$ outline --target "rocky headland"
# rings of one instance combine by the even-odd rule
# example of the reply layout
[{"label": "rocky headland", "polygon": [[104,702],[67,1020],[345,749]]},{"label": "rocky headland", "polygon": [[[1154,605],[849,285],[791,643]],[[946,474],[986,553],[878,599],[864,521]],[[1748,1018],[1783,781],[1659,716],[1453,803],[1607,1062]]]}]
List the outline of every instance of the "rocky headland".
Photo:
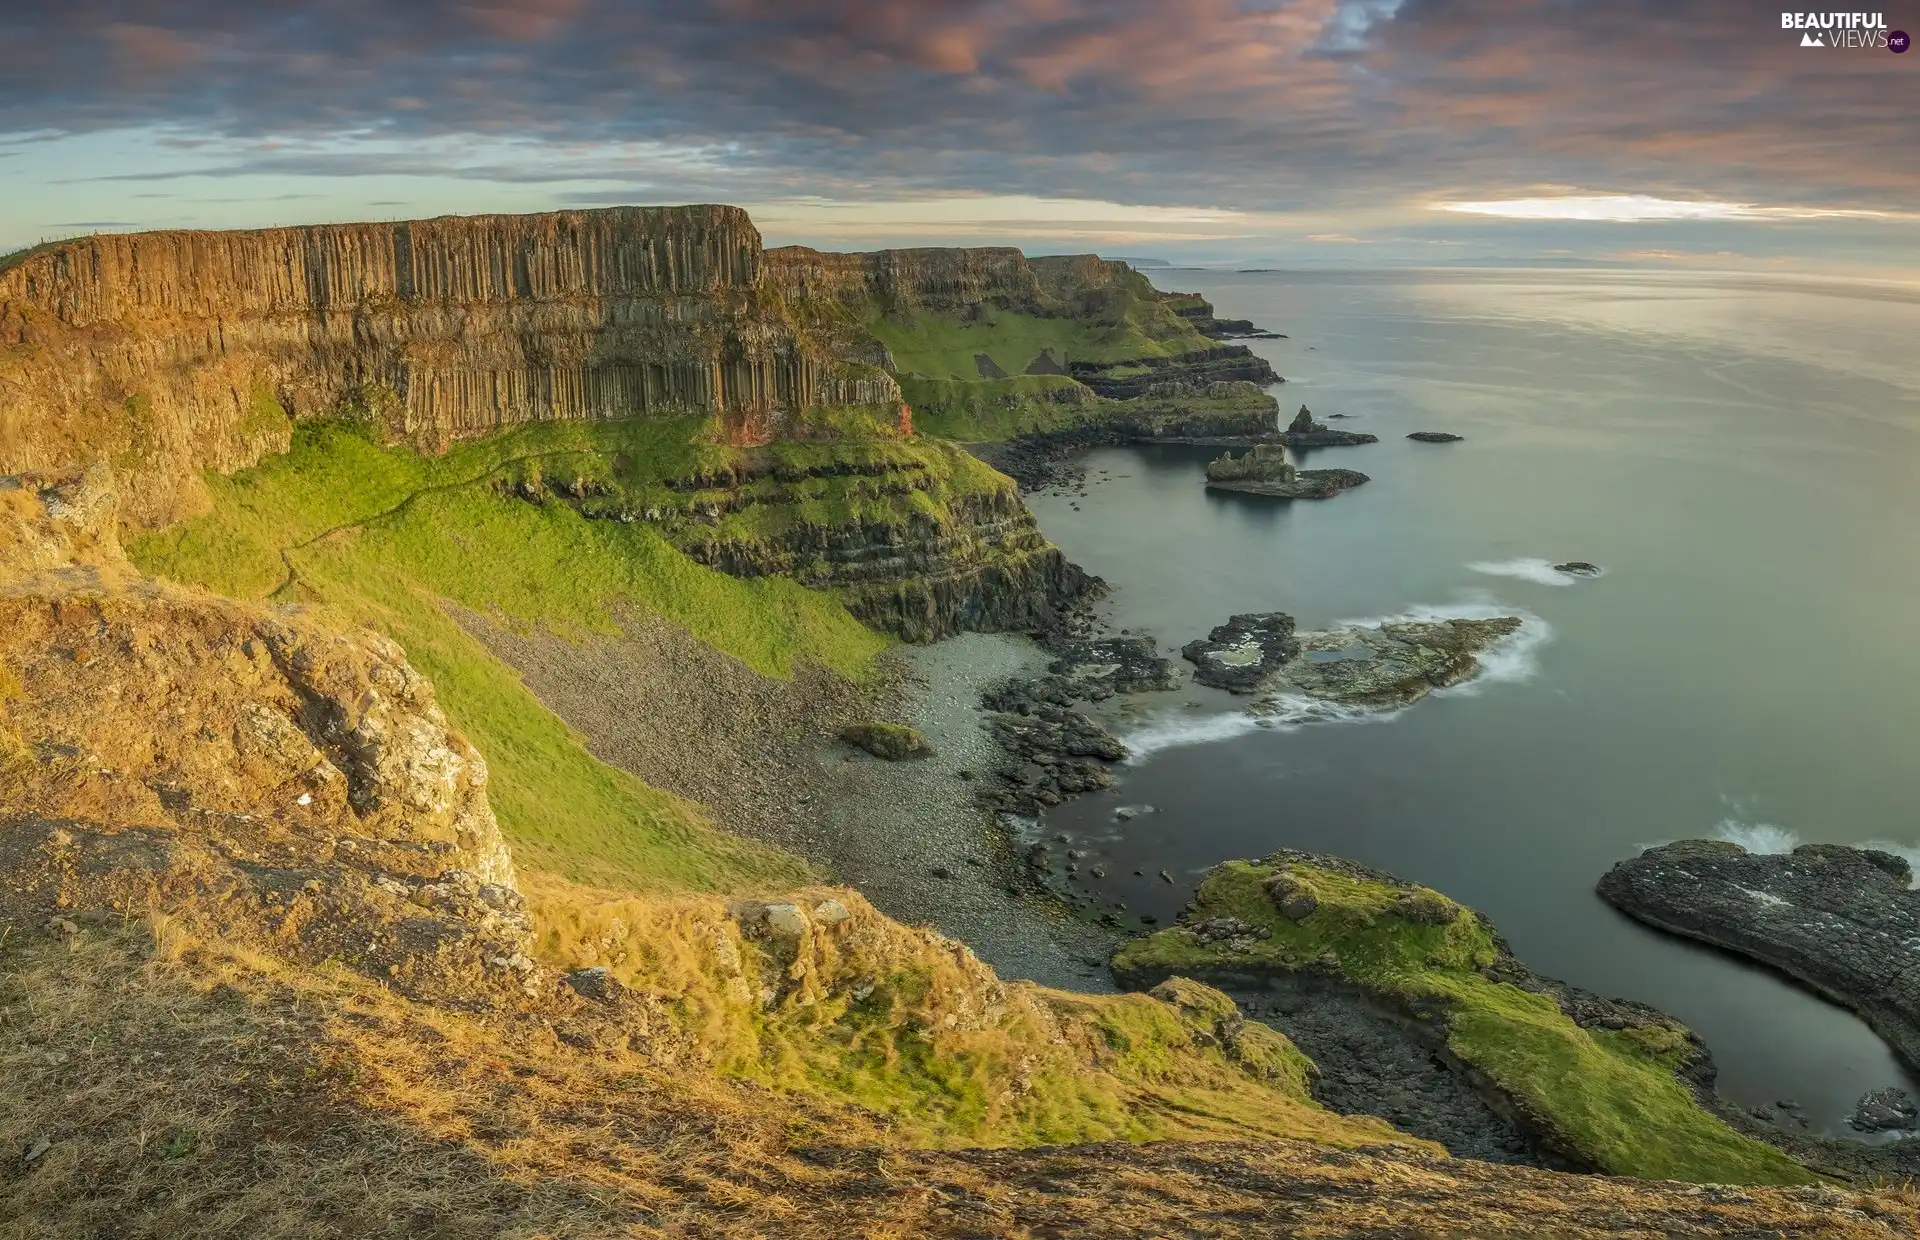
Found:
[{"label": "rocky headland", "polygon": [[1911,1068],[1920,1069],[1920,893],[1913,890],[1909,862],[1886,852],[1832,845],[1803,845],[1785,854],[1755,854],[1728,842],[1691,840],[1656,847],[1615,865],[1596,886],[1605,901],[1647,925],[1713,945],[1771,967],[1858,1013]]},{"label": "rocky headland", "polygon": [[1368,481],[1367,475],[1346,469],[1300,470],[1287,460],[1282,449],[1276,445],[1258,444],[1238,458],[1229,452],[1208,463],[1206,470],[1206,485],[1209,490],[1257,495],[1283,499],[1325,499]]},{"label": "rocky headland", "polygon": [[[1711,1166],[1795,1182],[1809,1174],[1783,1154],[1730,1128],[1695,1100],[1714,1076],[1708,1052],[1688,1030],[1650,1007],[1587,993],[1529,971],[1484,917],[1429,889],[1341,858],[1284,850],[1256,862],[1228,862],[1209,873],[1177,925],[1131,941],[1114,956],[1113,971],[1129,987],[1149,987],[1181,975],[1209,981],[1298,1040],[1322,1068],[1315,1089],[1474,1156],[1654,1177]],[[1379,1065],[1401,1061],[1409,1044],[1415,1049],[1404,1071],[1381,1073]]]}]

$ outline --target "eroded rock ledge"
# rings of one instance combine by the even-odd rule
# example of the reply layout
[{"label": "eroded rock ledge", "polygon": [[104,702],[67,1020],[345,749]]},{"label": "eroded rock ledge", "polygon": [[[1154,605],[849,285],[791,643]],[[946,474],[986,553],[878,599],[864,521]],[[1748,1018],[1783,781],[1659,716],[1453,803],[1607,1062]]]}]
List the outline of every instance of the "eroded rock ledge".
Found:
[{"label": "eroded rock ledge", "polygon": [[1598,894],[1614,907],[1651,926],[1717,946],[1774,968],[1857,1012],[1909,1066],[1920,1069],[1920,892],[1913,891],[1910,865],[1902,858],[1880,851],[1831,845],[1804,845],[1787,854],[1754,854],[1727,842],[1694,840],[1659,846],[1615,865],[1597,884]]}]

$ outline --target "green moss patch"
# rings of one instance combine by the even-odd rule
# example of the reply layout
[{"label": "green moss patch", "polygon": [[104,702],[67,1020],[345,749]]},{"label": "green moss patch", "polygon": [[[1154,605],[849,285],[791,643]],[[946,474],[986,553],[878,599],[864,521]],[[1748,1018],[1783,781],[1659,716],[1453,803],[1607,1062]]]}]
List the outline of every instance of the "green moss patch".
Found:
[{"label": "green moss patch", "polygon": [[[1685,1033],[1673,1027],[1596,1032],[1577,1025],[1550,995],[1533,993],[1484,974],[1503,956],[1494,931],[1477,915],[1426,889],[1394,886],[1311,865],[1231,862],[1216,869],[1201,885],[1186,923],[1127,943],[1113,960],[1116,970],[1146,977],[1170,973],[1251,975],[1331,968],[1362,988],[1411,1009],[1443,1012],[1448,1050],[1488,1076],[1526,1111],[1545,1121],[1590,1164],[1612,1174],[1717,1183],[1798,1184],[1817,1178],[1777,1150],[1740,1134],[1700,1107],[1674,1072],[1688,1054]],[[1233,918],[1251,928],[1227,940],[1206,941],[1191,927],[1219,918]]]}]

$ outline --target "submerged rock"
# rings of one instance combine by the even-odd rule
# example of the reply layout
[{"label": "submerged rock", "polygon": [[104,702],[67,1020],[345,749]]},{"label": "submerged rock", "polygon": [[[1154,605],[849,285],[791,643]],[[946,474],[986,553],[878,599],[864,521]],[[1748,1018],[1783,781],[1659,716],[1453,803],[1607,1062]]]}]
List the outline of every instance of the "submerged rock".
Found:
[{"label": "submerged rock", "polygon": [[1920,893],[1911,888],[1912,873],[1906,860],[1885,852],[1832,845],[1804,845],[1786,854],[1754,854],[1727,842],[1694,840],[1664,845],[1617,864],[1598,882],[1597,893],[1611,905],[1651,926],[1712,944],[1775,968],[1857,1012],[1909,1066],[1920,1069]]},{"label": "submerged rock", "polygon": [[1256,692],[1267,676],[1297,654],[1300,646],[1294,635],[1295,621],[1285,612],[1239,614],[1231,617],[1226,624],[1213,628],[1206,639],[1193,640],[1182,647],[1182,657],[1195,665],[1194,679],[1202,684],[1239,693]]},{"label": "submerged rock", "polygon": [[1410,433],[1405,437],[1411,440],[1426,443],[1447,443],[1463,441],[1464,437],[1457,434],[1445,432],[1421,431]]},{"label": "submerged rock", "polygon": [[1374,708],[1408,706],[1434,690],[1462,683],[1481,671],[1480,653],[1520,630],[1524,622],[1518,617],[1387,622],[1376,627],[1351,627],[1299,635],[1301,655],[1273,673],[1262,686],[1274,695],[1296,694],[1339,703]]},{"label": "submerged rock", "polygon": [[1337,430],[1316,421],[1308,408],[1304,404],[1280,437],[1287,446],[1297,448],[1343,446],[1355,446],[1377,442],[1377,436],[1368,433]]},{"label": "submerged rock", "polygon": [[1554,571],[1575,576],[1595,577],[1601,575],[1603,570],[1598,566],[1589,562],[1581,561],[1567,561],[1552,565]]}]

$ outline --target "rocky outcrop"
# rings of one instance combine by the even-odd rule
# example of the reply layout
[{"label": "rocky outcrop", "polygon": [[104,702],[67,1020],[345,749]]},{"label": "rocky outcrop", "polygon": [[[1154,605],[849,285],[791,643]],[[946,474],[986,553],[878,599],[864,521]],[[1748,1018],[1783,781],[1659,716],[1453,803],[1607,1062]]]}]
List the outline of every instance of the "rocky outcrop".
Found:
[{"label": "rocky outcrop", "polygon": [[1182,648],[1182,657],[1195,665],[1194,679],[1199,683],[1237,693],[1252,693],[1260,687],[1267,677],[1299,653],[1301,643],[1296,639],[1294,618],[1283,612],[1234,615],[1226,624],[1214,628],[1205,639],[1192,640]]},{"label": "rocky outcrop", "polygon": [[1213,304],[1197,293],[1167,292],[1161,295],[1168,308],[1191,324],[1200,333],[1214,339],[1286,339],[1286,335],[1260,329],[1252,321],[1243,319],[1222,319],[1215,316]]},{"label": "rocky outcrop", "polygon": [[1406,438],[1413,441],[1434,444],[1442,444],[1462,441],[1464,437],[1457,434],[1444,432],[1420,431],[1407,434]]},{"label": "rocky outcrop", "polygon": [[1693,840],[1656,847],[1614,866],[1598,883],[1598,894],[1615,908],[1654,927],[1705,942],[1773,967],[1859,1014],[1909,1066],[1920,1070],[1920,893],[1912,889],[1912,872],[1906,860],[1877,850],[1806,844],[1787,854],[1753,854],[1730,842]]},{"label": "rocky outcrop", "polygon": [[1364,445],[1378,442],[1377,437],[1367,433],[1336,430],[1316,421],[1308,408],[1304,404],[1280,437],[1287,446],[1295,448],[1309,448]]},{"label": "rocky outcrop", "polygon": [[[1228,862],[1209,872],[1175,926],[1129,941],[1111,960],[1116,977],[1129,989],[1148,989],[1170,976],[1190,976],[1219,987],[1296,1040],[1321,1065],[1320,1097],[1375,1114],[1468,1156],[1656,1178],[1712,1179],[1727,1173],[1776,1182],[1809,1182],[1814,1178],[1784,1155],[1737,1132],[1687,1095],[1708,1102],[1715,1069],[1705,1046],[1684,1026],[1645,1004],[1604,997],[1537,974],[1520,961],[1486,917],[1430,889],[1343,858],[1283,849],[1257,862]],[[1647,1117],[1656,1108],[1664,1118],[1649,1132]]]},{"label": "rocky outcrop", "polygon": [[291,420],[348,409],[425,448],[535,420],[624,418],[670,412],[729,412],[777,430],[793,412],[816,404],[898,404],[898,388],[886,373],[814,338],[764,278],[760,234],[737,207],[701,206],[601,210],[246,231],[100,235],[50,246],[0,273],[0,470],[63,469],[111,460],[127,481],[123,519],[141,527],[168,523],[200,505],[201,470],[231,471],[287,447]]},{"label": "rocky outcrop", "polygon": [[1229,452],[1209,462],[1206,471],[1207,489],[1217,491],[1228,491],[1286,499],[1324,499],[1369,481],[1368,476],[1357,471],[1338,469],[1301,471],[1287,460],[1283,451],[1277,445],[1258,444],[1238,458]]},{"label": "rocky outcrop", "polygon": [[1518,616],[1489,618],[1389,621],[1376,626],[1354,626],[1299,634],[1300,656],[1274,672],[1262,685],[1269,695],[1265,704],[1292,694],[1367,709],[1393,709],[1412,704],[1436,690],[1469,681],[1481,671],[1480,656],[1500,642],[1520,632],[1524,622]]},{"label": "rocky outcrop", "polygon": [[340,636],[293,608],[244,605],[140,577],[117,555],[110,481],[97,469],[83,477],[15,476],[0,486],[7,538],[0,539],[0,926],[36,924],[39,919],[168,913],[235,941],[308,962],[335,960],[415,995],[518,1002],[539,986],[528,923],[510,857],[486,798],[486,765],[442,715],[433,690],[393,643],[368,631]]}]

